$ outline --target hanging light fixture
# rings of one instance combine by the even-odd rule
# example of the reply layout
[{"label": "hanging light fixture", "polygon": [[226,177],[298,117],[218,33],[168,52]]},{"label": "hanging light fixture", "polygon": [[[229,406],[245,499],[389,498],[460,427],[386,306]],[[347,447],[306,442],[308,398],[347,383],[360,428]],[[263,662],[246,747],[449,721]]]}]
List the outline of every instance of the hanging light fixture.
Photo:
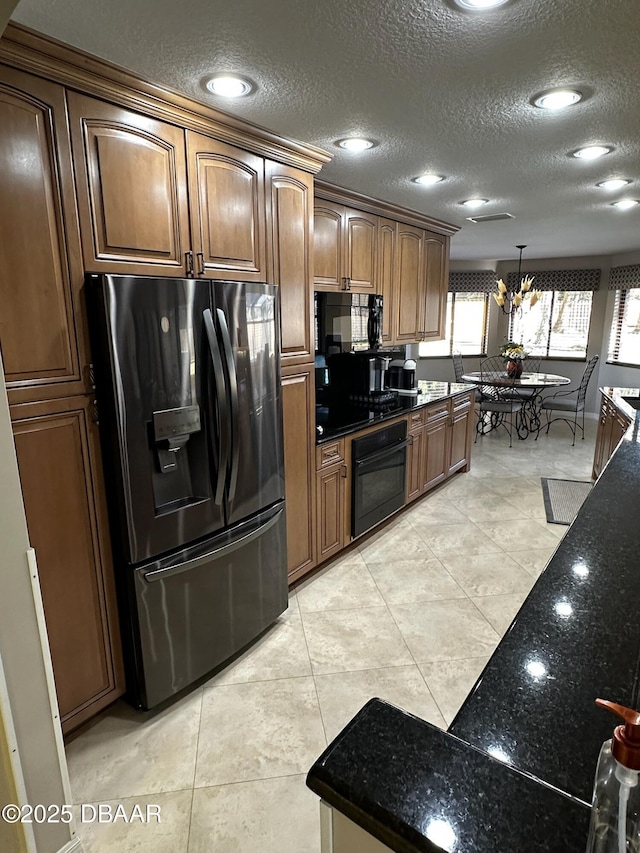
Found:
[{"label": "hanging light fixture", "polygon": [[502,279],[497,280],[497,291],[492,294],[496,303],[501,309],[504,314],[509,315],[515,311],[521,311],[523,302],[528,299],[531,307],[536,304],[540,295],[539,291],[530,289],[534,278],[535,277],[526,275],[523,278],[521,273],[522,259],[522,253],[526,245],[517,245],[516,248],[519,249],[519,260],[518,271],[519,289],[510,290]]}]

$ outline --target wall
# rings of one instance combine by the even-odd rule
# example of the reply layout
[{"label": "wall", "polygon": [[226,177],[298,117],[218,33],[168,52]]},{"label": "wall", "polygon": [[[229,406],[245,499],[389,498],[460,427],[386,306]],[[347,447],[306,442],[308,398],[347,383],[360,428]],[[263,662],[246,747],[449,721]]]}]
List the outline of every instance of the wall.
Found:
[{"label": "wall", "polygon": [[[595,415],[599,409],[598,387],[611,385],[621,387],[640,387],[640,368],[606,365],[610,327],[613,314],[615,292],[607,289],[609,273],[612,266],[640,263],[640,251],[621,255],[539,259],[532,260],[528,265],[523,259],[522,272],[541,270],[598,268],[602,270],[600,289],[594,293],[587,358],[597,354],[601,357],[589,387],[586,404],[587,413]],[[490,299],[487,354],[495,354],[507,338],[509,320]],[[451,359],[430,359],[420,358],[418,362],[417,375],[419,379],[435,379],[452,381],[454,377]],[[506,279],[507,273],[518,271],[518,260],[508,261],[451,262],[451,271],[495,270],[497,278]],[[548,359],[543,362],[546,372],[567,376],[572,379],[572,388],[578,384],[585,368],[585,362]],[[479,371],[480,360],[466,357],[464,361],[466,370]],[[417,358],[417,346],[412,346],[412,357]]]},{"label": "wall", "polygon": [[[21,493],[2,366],[0,361],[0,523],[0,649],[7,691],[0,691],[0,712],[4,721],[12,720],[17,746],[16,758],[24,781],[24,802],[32,804],[62,804],[68,801],[68,784],[61,731],[59,721],[53,717],[51,702],[55,699],[48,645],[43,646],[43,625],[41,608],[34,597],[31,580],[32,568],[28,561],[29,541]],[[62,849],[73,839],[67,824],[32,824],[37,853],[53,853]],[[21,787],[17,779],[9,777],[8,768],[3,767],[4,782],[0,787]],[[0,842],[0,850],[11,849],[7,840],[7,846]]]}]

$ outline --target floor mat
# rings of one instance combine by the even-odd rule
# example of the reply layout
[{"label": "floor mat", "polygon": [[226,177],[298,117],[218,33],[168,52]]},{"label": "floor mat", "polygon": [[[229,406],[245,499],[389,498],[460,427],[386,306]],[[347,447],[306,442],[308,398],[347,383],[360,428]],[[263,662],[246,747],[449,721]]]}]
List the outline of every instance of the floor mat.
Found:
[{"label": "floor mat", "polygon": [[592,488],[592,482],[544,478],[541,481],[547,522],[556,524],[569,525],[573,522],[582,504]]}]

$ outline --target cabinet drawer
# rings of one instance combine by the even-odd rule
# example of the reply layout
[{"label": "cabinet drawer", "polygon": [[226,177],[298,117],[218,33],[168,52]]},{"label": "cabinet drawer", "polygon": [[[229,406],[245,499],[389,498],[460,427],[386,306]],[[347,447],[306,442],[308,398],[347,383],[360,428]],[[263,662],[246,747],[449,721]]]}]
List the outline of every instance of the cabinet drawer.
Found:
[{"label": "cabinet drawer", "polygon": [[455,397],[451,400],[452,406],[452,411],[454,414],[471,408],[472,403],[471,401],[471,397],[468,393],[463,396]]},{"label": "cabinet drawer", "polygon": [[425,408],[422,408],[417,411],[409,414],[408,419],[408,430],[410,431],[415,428],[423,425],[425,421],[425,416],[426,412]]},{"label": "cabinet drawer", "polygon": [[450,405],[448,400],[426,408],[425,424],[429,424],[433,422],[448,417],[450,410]]},{"label": "cabinet drawer", "polygon": [[316,456],[317,470],[320,470],[336,463],[344,461],[345,455],[345,447],[344,438],[334,442],[329,442],[316,448]]}]

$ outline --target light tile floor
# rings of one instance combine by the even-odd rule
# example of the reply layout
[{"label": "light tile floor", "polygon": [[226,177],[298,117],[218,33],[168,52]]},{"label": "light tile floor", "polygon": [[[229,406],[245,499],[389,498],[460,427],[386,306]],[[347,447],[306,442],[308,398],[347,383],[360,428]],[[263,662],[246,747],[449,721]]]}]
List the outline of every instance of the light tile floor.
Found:
[{"label": "light tile floor", "polygon": [[66,751],[75,803],[159,804],[162,824],[89,823],[77,825],[86,853],[317,853],[320,849],[318,800],[305,786],[305,773],[324,748],[371,696],[379,696],[443,728],[449,724],[567,528],[546,523],[539,477],[590,479],[596,421],[588,422],[586,439],[572,448],[569,428],[557,423],[548,437],[518,442],[510,449],[504,431],[486,435],[473,446],[471,472],[457,475],[292,591],[289,610],[252,648],[220,674],[160,714],[136,712],[121,701],[70,742]]}]

